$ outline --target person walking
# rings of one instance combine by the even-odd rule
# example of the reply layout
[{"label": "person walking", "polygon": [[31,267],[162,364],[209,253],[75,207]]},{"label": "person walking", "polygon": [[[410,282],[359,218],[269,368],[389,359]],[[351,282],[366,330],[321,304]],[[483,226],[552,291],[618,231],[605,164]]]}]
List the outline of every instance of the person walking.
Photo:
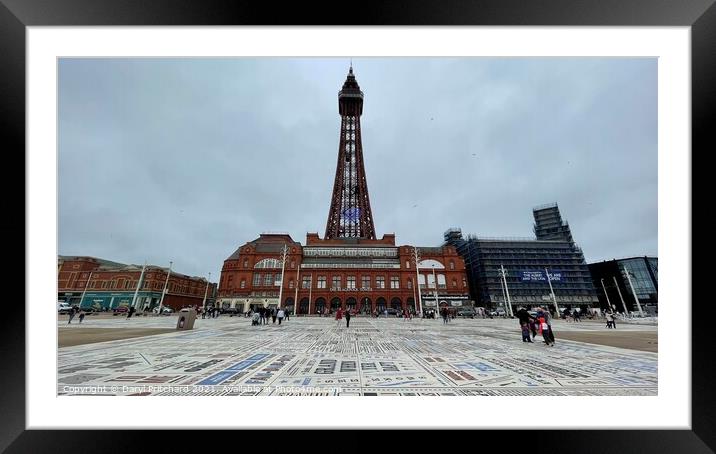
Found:
[{"label": "person walking", "polygon": [[69,324],[71,324],[71,322],[75,315],[75,308],[73,305],[69,311],[68,315],[69,315],[68,325]]},{"label": "person walking", "polygon": [[135,308],[133,306],[129,308],[128,313],[127,319],[131,318],[134,312],[135,312]]},{"label": "person walking", "polygon": [[289,320],[290,312],[292,312],[288,309],[286,310],[285,311],[285,320],[287,321]]},{"label": "person walking", "polygon": [[79,323],[81,324],[85,316],[85,314],[84,310],[80,309],[79,316]]},{"label": "person walking", "polygon": [[540,307],[538,312],[540,320],[540,327],[542,331],[542,335],[545,342],[548,346],[555,346],[555,341],[553,333],[551,326],[551,317],[548,311],[541,307]]},{"label": "person walking", "polygon": [[[515,314],[518,318],[522,333],[523,341],[525,341],[524,333],[526,329],[528,333],[528,338],[529,338],[530,326],[530,321],[535,318],[523,307],[520,307],[518,311]],[[529,342],[533,342],[530,339]]]},{"label": "person walking", "polygon": [[280,326],[285,316],[285,311],[281,308],[279,308],[277,312],[277,316],[279,324]]},{"label": "person walking", "polygon": [[351,311],[349,310],[347,311],[345,316],[346,320],[346,327],[348,328],[350,323],[351,313]]},{"label": "person walking", "polygon": [[277,316],[276,308],[274,307],[271,308],[271,313],[272,323],[275,324]]}]

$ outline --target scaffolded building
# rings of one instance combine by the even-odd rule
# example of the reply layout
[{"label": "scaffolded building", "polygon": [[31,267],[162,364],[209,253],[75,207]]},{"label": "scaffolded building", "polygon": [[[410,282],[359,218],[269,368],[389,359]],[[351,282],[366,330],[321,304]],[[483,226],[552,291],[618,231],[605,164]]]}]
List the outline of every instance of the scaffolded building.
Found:
[{"label": "scaffolded building", "polygon": [[465,263],[471,297],[477,306],[493,309],[503,307],[508,314],[515,312],[519,306],[527,307],[544,306],[555,312],[555,302],[560,309],[598,307],[598,298],[582,250],[575,244],[568,224],[562,221],[557,203],[533,208],[535,222],[534,229],[537,238],[487,238],[470,235],[463,239],[461,228],[450,228],[444,233],[445,244],[454,245]]}]

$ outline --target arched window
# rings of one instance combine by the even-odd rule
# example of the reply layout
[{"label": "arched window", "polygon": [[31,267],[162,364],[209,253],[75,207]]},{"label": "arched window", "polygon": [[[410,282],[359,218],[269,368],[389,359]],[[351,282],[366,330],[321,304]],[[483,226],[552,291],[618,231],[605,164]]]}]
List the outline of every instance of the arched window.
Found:
[{"label": "arched window", "polygon": [[335,310],[341,307],[341,299],[337,297],[336,297],[331,300],[331,309],[334,310]]},{"label": "arched window", "polygon": [[316,313],[321,313],[321,314],[325,311],[326,301],[324,298],[320,297],[316,299],[315,303],[315,307]]},{"label": "arched window", "polygon": [[433,267],[436,269],[444,269],[444,268],[443,264],[436,260],[431,259],[427,259],[419,262],[419,268],[425,268],[432,269]]},{"label": "arched window", "polygon": [[255,269],[264,268],[281,268],[282,266],[280,261],[276,259],[271,258],[267,258],[259,261],[254,266]]}]

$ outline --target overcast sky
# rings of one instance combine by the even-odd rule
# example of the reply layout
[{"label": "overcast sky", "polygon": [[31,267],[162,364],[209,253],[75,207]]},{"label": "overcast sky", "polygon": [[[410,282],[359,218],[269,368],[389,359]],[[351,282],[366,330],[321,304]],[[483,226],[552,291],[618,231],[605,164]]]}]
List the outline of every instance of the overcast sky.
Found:
[{"label": "overcast sky", "polygon": [[[59,255],[90,255],[118,262],[167,266],[170,259],[176,272],[218,279],[223,261],[241,245],[267,231],[283,231],[304,244],[307,231],[324,236],[336,166],[340,123],[337,96],[348,72],[349,58],[256,58],[206,59],[61,59],[59,65]],[[657,59],[555,58],[353,58],[354,74],[365,96],[361,125],[368,187],[377,236],[395,232],[397,244],[436,246],[443,243],[443,232],[450,227],[460,227],[465,235],[533,237],[532,207],[557,202],[588,262],[638,255],[657,255]]]}]

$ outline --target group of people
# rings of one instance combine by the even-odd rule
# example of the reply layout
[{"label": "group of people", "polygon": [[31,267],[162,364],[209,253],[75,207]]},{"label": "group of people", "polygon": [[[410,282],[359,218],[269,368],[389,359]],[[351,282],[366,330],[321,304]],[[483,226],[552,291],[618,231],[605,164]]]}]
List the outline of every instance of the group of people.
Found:
[{"label": "group of people", "polygon": [[563,313],[563,318],[565,321],[569,321],[570,317],[571,317],[574,322],[580,322],[581,320],[581,312],[578,310],[570,311],[570,309],[566,309]]},{"label": "group of people", "polygon": [[84,319],[86,314],[85,311],[77,306],[72,306],[70,310],[69,311],[69,319],[68,324],[71,324],[71,322],[74,318],[77,314],[78,316],[80,325]]},{"label": "group of people", "polygon": [[280,326],[284,318],[287,322],[290,317],[290,311],[274,307],[260,307],[254,311],[253,310],[249,311],[252,319],[252,326],[267,325],[270,318],[274,325],[278,319],[278,323]]},{"label": "group of people", "polygon": [[552,327],[552,318],[550,313],[544,307],[538,307],[536,311],[536,317],[529,313],[524,307],[520,307],[515,314],[519,321],[521,329],[522,339],[523,342],[533,343],[538,333],[543,337],[544,343],[548,346],[555,346],[555,339]]},{"label": "group of people", "polygon": [[450,322],[451,318],[454,318],[454,314],[450,314],[452,313],[446,308],[448,307],[443,307],[440,312],[443,319],[443,323],[446,324]]},{"label": "group of people", "polygon": [[616,329],[616,319],[615,314],[611,312],[607,312],[606,315],[606,327],[610,329]]},{"label": "group of people", "polygon": [[206,307],[201,310],[202,319],[209,318],[217,318],[220,316],[221,312],[219,308],[213,307]]}]

